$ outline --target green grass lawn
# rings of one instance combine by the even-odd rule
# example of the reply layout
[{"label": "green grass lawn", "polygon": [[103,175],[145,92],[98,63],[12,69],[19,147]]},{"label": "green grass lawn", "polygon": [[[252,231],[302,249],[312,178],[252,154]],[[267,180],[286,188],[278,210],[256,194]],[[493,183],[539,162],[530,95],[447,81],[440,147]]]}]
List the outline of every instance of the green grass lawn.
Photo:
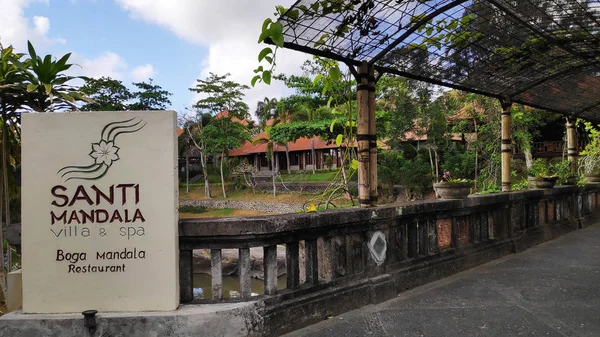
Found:
[{"label": "green grass lawn", "polygon": [[282,179],[286,182],[329,182],[333,180],[336,176],[340,170],[334,170],[326,172],[318,172],[314,174],[310,172],[303,173],[297,174],[289,174],[288,175],[286,171],[282,171],[281,174]]}]

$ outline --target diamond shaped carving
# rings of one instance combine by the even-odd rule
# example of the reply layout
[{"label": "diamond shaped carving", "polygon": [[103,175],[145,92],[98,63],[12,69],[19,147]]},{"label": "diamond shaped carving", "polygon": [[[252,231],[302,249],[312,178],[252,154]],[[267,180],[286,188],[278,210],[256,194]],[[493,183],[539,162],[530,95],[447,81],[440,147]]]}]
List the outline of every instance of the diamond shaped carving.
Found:
[{"label": "diamond shaped carving", "polygon": [[372,236],[368,244],[369,251],[372,258],[379,267],[384,262],[386,258],[387,244],[385,234],[380,231],[376,231]]}]

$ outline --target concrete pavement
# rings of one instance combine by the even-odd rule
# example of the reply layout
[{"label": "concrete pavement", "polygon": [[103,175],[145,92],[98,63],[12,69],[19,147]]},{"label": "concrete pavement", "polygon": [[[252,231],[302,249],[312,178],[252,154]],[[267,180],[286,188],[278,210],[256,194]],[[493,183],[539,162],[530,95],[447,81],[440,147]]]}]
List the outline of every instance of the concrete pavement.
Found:
[{"label": "concrete pavement", "polygon": [[400,294],[397,298],[383,303],[362,308],[291,333],[284,336],[340,337],[345,336],[436,336],[496,336],[500,337],[517,336],[600,336],[600,223],[591,227],[571,233],[555,240],[481,266]]}]

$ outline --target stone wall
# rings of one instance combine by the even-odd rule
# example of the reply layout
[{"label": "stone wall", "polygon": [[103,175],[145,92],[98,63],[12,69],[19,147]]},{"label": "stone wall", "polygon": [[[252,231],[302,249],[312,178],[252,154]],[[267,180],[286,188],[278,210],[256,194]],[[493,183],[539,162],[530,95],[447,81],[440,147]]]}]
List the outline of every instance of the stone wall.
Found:
[{"label": "stone wall", "polygon": [[197,207],[199,206],[214,209],[224,209],[228,208],[233,209],[237,209],[252,210],[264,212],[280,214],[291,213],[296,213],[297,210],[303,209],[303,204],[285,203],[256,202],[250,201],[223,200],[185,200],[180,202],[180,206],[193,206]]}]

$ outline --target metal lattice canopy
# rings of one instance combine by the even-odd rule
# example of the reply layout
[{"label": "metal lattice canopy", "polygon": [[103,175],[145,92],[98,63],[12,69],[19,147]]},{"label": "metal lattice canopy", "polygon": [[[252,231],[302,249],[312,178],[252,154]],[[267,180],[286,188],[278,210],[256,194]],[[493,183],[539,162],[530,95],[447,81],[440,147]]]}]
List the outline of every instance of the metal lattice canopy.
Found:
[{"label": "metal lattice canopy", "polygon": [[373,64],[376,71],[390,73],[449,87],[490,96],[547,110],[600,122],[600,0],[350,0],[299,0],[278,21],[283,24],[284,47],[341,61],[349,65],[358,65],[363,61]]}]

